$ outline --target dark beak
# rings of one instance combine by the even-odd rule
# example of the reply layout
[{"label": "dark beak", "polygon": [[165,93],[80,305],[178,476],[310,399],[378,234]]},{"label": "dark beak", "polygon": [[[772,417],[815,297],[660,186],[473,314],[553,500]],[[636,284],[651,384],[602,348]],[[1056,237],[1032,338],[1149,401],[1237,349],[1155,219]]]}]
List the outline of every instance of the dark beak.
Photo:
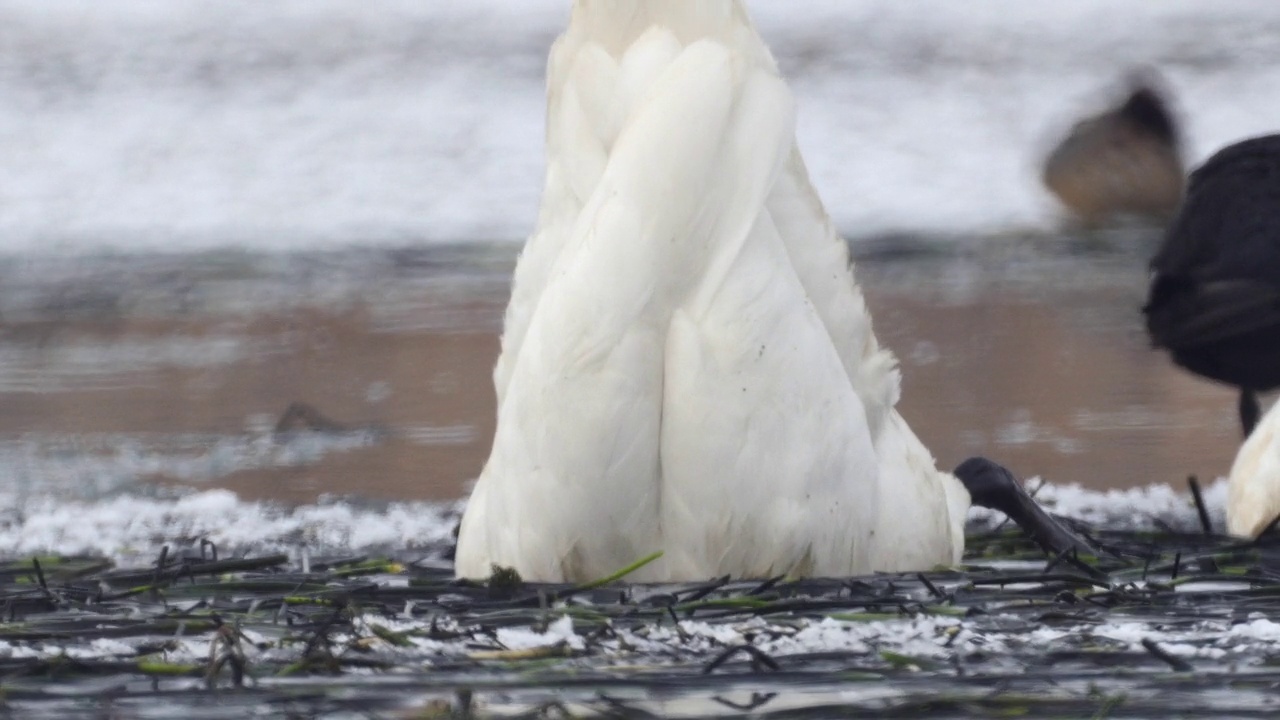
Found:
[{"label": "dark beak", "polygon": [[962,462],[953,473],[964,484],[970,494],[973,505],[997,510],[1004,513],[1050,553],[1059,555],[1073,551],[1094,555],[1099,551],[1093,545],[1047,513],[1027,494],[1022,485],[1006,468],[985,458],[975,457]]}]

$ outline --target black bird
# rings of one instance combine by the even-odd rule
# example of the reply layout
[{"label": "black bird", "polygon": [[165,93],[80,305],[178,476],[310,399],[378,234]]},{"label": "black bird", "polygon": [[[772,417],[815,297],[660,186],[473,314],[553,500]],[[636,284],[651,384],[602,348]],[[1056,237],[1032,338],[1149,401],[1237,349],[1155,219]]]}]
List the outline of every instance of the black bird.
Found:
[{"label": "black bird", "polygon": [[1147,328],[1154,345],[1169,350],[1176,364],[1201,376],[1240,388],[1239,414],[1246,437],[1260,418],[1256,393],[1280,387],[1280,134],[1246,140],[1222,149],[1192,173],[1184,201],[1151,265],[1153,273],[1148,301],[1144,308]]}]

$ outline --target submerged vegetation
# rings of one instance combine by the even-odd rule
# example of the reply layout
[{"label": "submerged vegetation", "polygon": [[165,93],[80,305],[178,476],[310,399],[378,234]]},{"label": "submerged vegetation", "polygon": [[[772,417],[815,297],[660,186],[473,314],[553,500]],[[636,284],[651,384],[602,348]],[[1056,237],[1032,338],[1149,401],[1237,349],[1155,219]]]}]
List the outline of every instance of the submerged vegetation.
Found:
[{"label": "submerged vegetation", "polygon": [[1274,535],[1255,542],[1174,530],[1111,531],[1080,525],[1104,550],[1098,557],[1046,557],[1014,528],[970,526],[965,564],[957,568],[841,579],[716,580],[682,585],[628,585],[614,578],[578,586],[529,584],[509,576],[501,588],[454,580],[442,547],[420,557],[291,558],[285,555],[225,559],[207,544],[183,554],[164,552],[150,568],[121,569],[87,556],[24,558],[0,564],[0,697],[6,709],[28,716],[146,716],[233,717],[249,712],[358,717],[543,716],[712,716],[750,711],[756,717],[866,716],[871,717],[1174,717],[1207,712],[1219,717],[1264,717],[1276,712],[1280,665],[1280,544]]}]

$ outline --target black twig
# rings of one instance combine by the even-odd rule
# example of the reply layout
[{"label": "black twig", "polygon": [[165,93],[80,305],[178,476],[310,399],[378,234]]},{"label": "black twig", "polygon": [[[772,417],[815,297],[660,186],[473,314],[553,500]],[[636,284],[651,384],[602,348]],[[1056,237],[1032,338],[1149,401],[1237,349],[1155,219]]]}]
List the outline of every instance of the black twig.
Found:
[{"label": "black twig", "polygon": [[938,588],[922,573],[918,573],[917,577],[925,586],[936,599],[944,601],[949,599],[949,596]]},{"label": "black twig", "polygon": [[50,594],[45,576],[38,558],[34,557],[33,556],[32,561],[37,580],[40,587],[47,596]]},{"label": "black twig", "polygon": [[714,701],[733,710],[740,712],[750,712],[760,708],[769,703],[779,695],[775,692],[764,693],[753,692],[750,701],[746,703],[739,703],[717,695],[710,698]]},{"label": "black twig", "polygon": [[1143,646],[1151,655],[1167,664],[1174,670],[1178,672],[1190,672],[1195,669],[1187,662],[1169,653],[1162,648],[1154,641],[1149,638],[1145,638],[1140,642]]},{"label": "black twig", "polygon": [[1213,534],[1213,529],[1207,509],[1197,477],[1194,475],[1188,476],[1188,482],[1197,510],[1202,529],[1205,535],[1209,535]]},{"label": "black twig", "polygon": [[150,591],[153,599],[158,598],[158,588],[161,575],[164,571],[169,550],[169,546],[166,544],[161,549],[151,581],[150,586]]},{"label": "black twig", "polygon": [[754,645],[744,644],[730,647],[704,666],[701,674],[710,674],[732,657],[740,653],[745,653],[751,656],[753,671],[759,672],[761,665],[773,671],[779,670],[780,666],[774,659]]}]

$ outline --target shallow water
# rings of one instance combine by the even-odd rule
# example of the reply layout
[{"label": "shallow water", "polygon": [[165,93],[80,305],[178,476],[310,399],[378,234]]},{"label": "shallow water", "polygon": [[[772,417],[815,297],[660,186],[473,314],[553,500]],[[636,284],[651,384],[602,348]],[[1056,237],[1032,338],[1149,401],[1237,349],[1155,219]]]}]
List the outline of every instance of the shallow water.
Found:
[{"label": "shallow water", "polygon": [[[15,161],[0,165],[0,493],[26,498],[97,498],[127,490],[165,495],[170,488],[229,488],[245,499],[309,503],[326,494],[381,500],[452,500],[482,464],[494,423],[490,377],[516,242],[534,222],[542,172],[543,75],[547,47],[566,19],[564,0],[466,3],[198,0],[181,5],[150,0],[1,0],[0,152]],[[901,410],[946,468],[980,452],[1024,474],[1101,489],[1224,474],[1237,444],[1232,393],[1184,375],[1147,347],[1138,320],[1148,245],[1126,234],[1081,239],[1059,233],[1059,210],[1037,180],[1045,149],[1078,117],[1111,103],[1126,71],[1145,65],[1163,73],[1183,118],[1188,161],[1198,161],[1223,143],[1272,128],[1280,55],[1272,41],[1280,7],[1247,0],[1145,4],[1091,0],[1062,7],[996,0],[974,9],[935,0],[810,0],[748,3],[798,98],[798,141],[834,222],[854,240],[881,339],[898,352],[906,375]],[[306,403],[299,430],[274,432],[292,404]]]},{"label": "shallow water", "polygon": [[[326,494],[370,500],[450,500],[462,497],[484,462],[493,427],[492,370],[515,247],[471,245],[444,248],[279,254],[219,253],[23,259],[0,264],[0,493],[92,499],[124,491],[155,493],[167,488],[228,488],[246,499],[310,504]],[[1045,236],[986,240],[959,254],[952,245],[894,238],[856,243],[858,268],[881,340],[899,355],[904,376],[903,413],[945,468],[975,453],[994,457],[1024,476],[1103,489],[1182,481],[1191,472],[1209,480],[1225,473],[1238,443],[1233,392],[1189,376],[1147,346],[1139,315],[1144,279],[1142,238],[1122,232],[1106,237]],[[296,402],[310,407],[278,429],[283,414]]]}]

